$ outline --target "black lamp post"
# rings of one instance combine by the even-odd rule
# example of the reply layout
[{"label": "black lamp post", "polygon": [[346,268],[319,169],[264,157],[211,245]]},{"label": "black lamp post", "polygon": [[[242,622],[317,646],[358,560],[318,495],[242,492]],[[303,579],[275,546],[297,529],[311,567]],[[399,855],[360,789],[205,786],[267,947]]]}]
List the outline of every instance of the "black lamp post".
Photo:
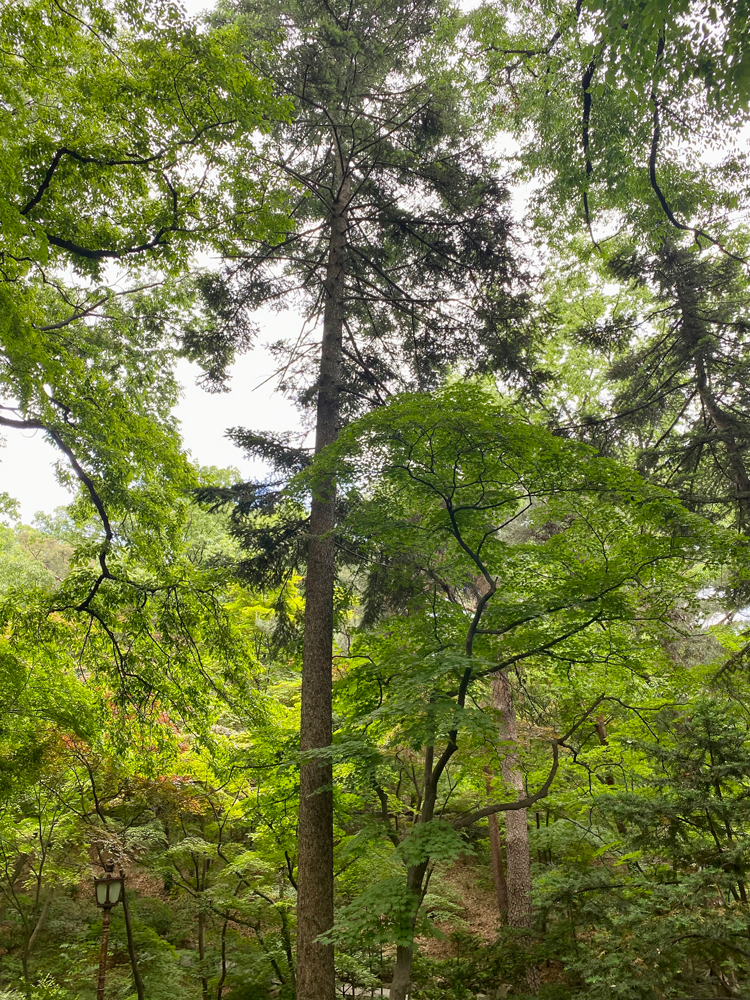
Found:
[{"label": "black lamp post", "polygon": [[108,860],[105,864],[105,876],[94,880],[97,905],[103,909],[103,926],[97,994],[97,1000],[104,1000],[104,994],[106,967],[111,908],[119,902],[122,902],[130,959],[138,1000],[144,1000],[144,986],[139,972],[125,887],[125,878],[123,870],[119,869],[119,876],[113,876],[114,861]]},{"label": "black lamp post", "polygon": [[105,864],[105,876],[94,880],[97,905],[103,909],[103,924],[97,992],[97,1000],[104,1000],[105,981],[111,909],[121,900],[124,880],[121,873],[119,877],[113,875],[114,867],[114,861],[110,859]]}]

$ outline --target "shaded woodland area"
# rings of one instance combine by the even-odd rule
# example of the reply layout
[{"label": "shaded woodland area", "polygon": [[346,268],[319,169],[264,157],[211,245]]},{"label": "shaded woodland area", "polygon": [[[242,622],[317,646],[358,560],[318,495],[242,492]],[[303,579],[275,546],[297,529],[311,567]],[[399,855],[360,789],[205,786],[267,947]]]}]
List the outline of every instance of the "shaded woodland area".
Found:
[{"label": "shaded woodland area", "polygon": [[[747,7],[732,0],[495,0],[455,6],[447,0],[224,0],[195,18],[168,0],[9,0],[0,7],[0,430],[40,435],[54,447],[71,503],[24,525],[7,478],[0,496],[0,1000],[333,1000],[338,996],[423,1000],[691,1000],[750,996],[750,544],[750,252],[748,227],[750,56]],[[298,405],[300,425],[283,434],[236,426],[225,433],[267,472],[259,481],[191,461],[175,418],[178,360],[196,362],[205,392],[227,391],[235,358],[265,342],[258,315],[272,309],[300,317],[294,338],[273,344],[276,390]]]}]

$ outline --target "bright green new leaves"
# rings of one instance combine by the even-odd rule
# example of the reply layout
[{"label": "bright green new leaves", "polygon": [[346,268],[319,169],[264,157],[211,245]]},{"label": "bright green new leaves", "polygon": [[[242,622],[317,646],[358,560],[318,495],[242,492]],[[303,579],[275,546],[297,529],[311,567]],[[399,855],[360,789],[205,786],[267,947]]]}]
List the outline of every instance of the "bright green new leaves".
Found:
[{"label": "bright green new leaves", "polygon": [[[277,203],[257,162],[256,147],[268,120],[285,116],[287,108],[249,66],[246,37],[232,24],[208,31],[187,20],[175,5],[94,2],[68,6],[31,0],[0,7],[0,391],[3,397],[0,425],[42,431],[61,453],[61,478],[79,480],[102,521],[108,544],[115,520],[138,512],[141,527],[162,530],[161,510],[172,508],[190,483],[170,413],[178,394],[172,371],[179,343],[207,333],[211,342],[205,350],[191,349],[191,356],[211,354],[212,377],[217,380],[233,355],[218,329],[224,321],[209,302],[203,311],[196,308],[197,294],[211,284],[207,278],[176,280],[193,262],[193,254],[211,244],[226,249],[236,239],[270,238],[277,225]],[[140,285],[111,270],[116,261],[119,268],[141,268]]]},{"label": "bright green new leaves", "polygon": [[[696,596],[708,564],[717,565],[729,556],[731,542],[699,518],[689,515],[673,497],[584,446],[553,435],[520,418],[490,391],[475,385],[450,384],[435,397],[405,396],[346,431],[338,452],[349,464],[349,530],[367,546],[380,565],[371,573],[369,603],[382,602],[381,611],[409,609],[410,617],[395,624],[396,630],[421,628],[420,648],[441,660],[445,653],[482,658],[481,674],[535,658],[566,672],[577,662],[587,672],[598,662],[596,685],[627,684],[631,675],[667,667],[660,643],[670,632],[669,618],[676,604],[698,615]],[[457,665],[449,666],[441,686],[455,683]]]},{"label": "bright green new leaves", "polygon": [[[74,568],[55,607],[62,613],[98,615],[123,679],[131,674],[123,662],[145,654],[126,643],[130,653],[119,652],[123,617],[133,611],[131,622],[139,635],[181,636],[214,616],[211,584],[191,590],[186,581],[196,569],[179,553],[189,491],[194,484],[171,414],[179,392],[172,372],[184,329],[207,326],[217,349],[216,316],[194,309],[199,281],[175,279],[191,262],[192,253],[214,241],[223,248],[237,238],[268,237],[275,224],[274,201],[256,164],[256,145],[266,122],[287,112],[249,65],[247,39],[232,24],[208,31],[186,21],[177,6],[167,4],[93,3],[70,7],[36,2],[7,4],[0,11],[0,142],[4,151],[0,173],[0,425],[41,432],[60,452],[59,478],[81,489],[74,518],[87,529],[77,539]],[[158,262],[162,273],[146,272],[139,286],[101,268],[107,260],[144,268]],[[174,595],[192,593],[190,609]],[[224,344],[219,368],[232,359]],[[190,646],[176,643],[186,664]]]},{"label": "bright green new leaves", "polygon": [[[224,225],[217,238],[225,240],[239,212],[248,235],[266,234],[273,214],[258,207],[263,188],[248,178],[254,134],[268,117],[285,113],[243,57],[245,41],[231,25],[208,33],[186,20],[177,5],[158,2],[142,5],[95,0],[70,7],[32,0],[5,4],[0,11],[0,142],[4,151],[0,171],[0,221],[3,279],[12,280],[34,266],[64,260],[96,272],[102,261],[154,256],[183,265],[190,249]],[[238,170],[234,177],[227,171],[230,164]]]},{"label": "bright green new leaves", "polygon": [[[342,495],[342,544],[363,556],[369,571],[364,603],[365,627],[354,630],[341,653],[336,707],[343,719],[337,741],[359,759],[363,802],[371,800],[372,822],[394,846],[410,873],[455,857],[463,848],[458,832],[487,814],[486,767],[496,773],[507,750],[498,738],[498,713],[489,706],[489,679],[499,671],[515,671],[542,715],[522,756],[529,778],[528,795],[550,786],[558,771],[546,746],[567,729],[559,785],[567,787],[575,770],[566,755],[577,746],[571,738],[597,705],[648,699],[659,682],[676,672],[668,645],[678,639],[689,644],[702,635],[702,587],[721,576],[725,562],[744,557],[743,544],[687,511],[670,494],[582,444],[556,436],[528,420],[487,385],[451,381],[433,396],[406,395],[355,423],[299,478],[302,485],[335,468]],[[354,925],[374,936],[389,932],[406,945],[419,917],[418,893],[394,890],[390,875],[346,907],[338,926],[343,940]],[[516,800],[516,791],[497,791],[498,805]],[[594,769],[603,766],[595,751],[589,760]],[[390,893],[387,910],[376,910]]]},{"label": "bright green new leaves", "polygon": [[[606,45],[605,79],[609,83],[626,81],[638,89],[648,88],[655,76],[668,79],[671,87],[680,92],[696,80],[710,103],[725,112],[747,109],[750,98],[750,54],[746,45],[750,24],[746,5],[723,1],[706,5],[684,0],[619,0],[613,3],[602,0],[590,0],[581,6]],[[654,62],[653,53],[657,51],[660,38],[667,40],[678,58],[665,65]]]}]

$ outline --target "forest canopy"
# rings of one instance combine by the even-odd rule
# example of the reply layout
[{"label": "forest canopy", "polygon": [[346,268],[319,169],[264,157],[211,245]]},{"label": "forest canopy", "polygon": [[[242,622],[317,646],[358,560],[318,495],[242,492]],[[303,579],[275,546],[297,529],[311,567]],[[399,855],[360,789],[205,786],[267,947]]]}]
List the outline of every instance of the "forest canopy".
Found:
[{"label": "forest canopy", "polygon": [[[738,3],[521,0],[225,0],[194,14],[170,0],[8,0],[0,6],[0,427],[9,440],[35,433],[53,447],[69,504],[21,519],[18,480],[0,482],[0,1000],[313,1000],[386,995],[391,1000],[700,1000],[750,997],[750,245],[748,223],[750,52],[747,9]],[[261,474],[197,464],[176,416],[182,361],[197,365],[201,392],[229,392],[237,358],[263,346],[265,317],[287,311],[295,333],[271,344],[276,392],[296,405],[299,421],[285,432],[235,425],[224,433]]]}]

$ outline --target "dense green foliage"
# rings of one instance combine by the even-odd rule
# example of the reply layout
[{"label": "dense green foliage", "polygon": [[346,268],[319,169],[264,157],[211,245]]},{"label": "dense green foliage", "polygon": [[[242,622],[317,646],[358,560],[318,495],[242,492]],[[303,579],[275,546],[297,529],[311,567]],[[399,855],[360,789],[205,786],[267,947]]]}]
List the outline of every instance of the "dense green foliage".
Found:
[{"label": "dense green foliage", "polygon": [[[333,1000],[297,993],[300,770],[321,760],[332,770],[336,918],[317,945],[334,947],[339,993],[389,989],[394,1000],[469,1000],[478,994],[562,1000],[677,1000],[750,996],[750,634],[750,377],[746,135],[750,76],[747,12],[741,3],[495,1],[466,10],[424,0],[350,5],[302,0],[225,2],[198,21],[171,4],[21,0],[0,6],[0,427],[42,433],[57,449],[71,504],[24,526],[4,481],[0,509],[0,1000],[94,1000],[104,924],[91,884],[109,859],[125,873],[130,929],[121,904],[112,909],[104,995],[122,1000]],[[262,484],[190,464],[174,418],[179,356],[200,361],[207,390],[221,390],[235,355],[253,344],[255,307],[299,305],[307,324],[297,344],[277,344],[281,386],[307,414],[319,388],[316,336],[334,298],[343,335],[337,405],[316,456],[292,436],[232,430],[235,443],[274,468]],[[309,514],[336,483],[333,739],[300,754]],[[508,206],[525,181],[530,201]]]}]

